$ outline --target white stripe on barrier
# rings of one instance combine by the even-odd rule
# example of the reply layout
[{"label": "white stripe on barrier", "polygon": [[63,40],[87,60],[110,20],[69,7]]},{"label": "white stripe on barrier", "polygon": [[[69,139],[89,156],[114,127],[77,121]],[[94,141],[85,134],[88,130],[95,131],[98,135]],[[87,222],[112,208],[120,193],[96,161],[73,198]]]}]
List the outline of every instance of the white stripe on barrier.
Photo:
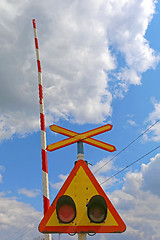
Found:
[{"label": "white stripe on barrier", "polygon": [[44,104],[40,104],[40,113],[43,114],[44,114]]},{"label": "white stripe on barrier", "polygon": [[43,186],[44,192],[43,190],[43,195],[48,199],[49,199],[49,195],[48,182],[48,173],[47,173],[42,170],[42,174]]},{"label": "white stripe on barrier", "polygon": [[38,72],[38,80],[40,85],[42,85],[42,73],[40,72]]},{"label": "white stripe on barrier", "polygon": [[46,132],[42,130],[41,131],[41,148],[44,150],[46,150]]}]

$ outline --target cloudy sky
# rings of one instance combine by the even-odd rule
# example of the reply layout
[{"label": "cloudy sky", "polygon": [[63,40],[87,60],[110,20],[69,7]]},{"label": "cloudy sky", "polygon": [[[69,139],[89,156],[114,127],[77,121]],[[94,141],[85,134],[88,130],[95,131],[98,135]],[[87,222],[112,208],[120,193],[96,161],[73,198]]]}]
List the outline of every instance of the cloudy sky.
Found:
[{"label": "cloudy sky", "polygon": [[[127,226],[127,231],[122,234],[106,234],[96,235],[93,239],[132,240],[159,240],[160,232],[159,228],[160,220],[160,190],[159,186],[160,176],[160,155],[159,150],[151,151],[160,145],[160,125],[158,121],[151,129],[150,126],[160,119],[159,77],[160,73],[160,51],[159,38],[160,4],[153,0],[87,0],[66,0],[39,1],[23,0],[0,0],[0,73],[1,77],[0,98],[0,152],[1,156],[0,165],[0,239],[21,239],[28,240],[40,236],[37,227],[43,214],[42,195],[41,151],[39,115],[37,70],[32,23],[32,18],[36,19],[38,34],[43,77],[47,140],[49,144],[65,138],[50,131],[49,126],[54,123],[77,132],[83,132],[108,123],[113,124],[113,129],[109,132],[100,135],[96,138],[116,146],[117,153],[109,153],[85,144],[85,159],[93,165],[90,167],[123,219]],[[49,179],[50,183],[50,201],[52,202],[65,179],[73,168],[76,157],[76,144],[64,148],[48,154]],[[107,179],[146,154],[152,152],[129,168],[107,181]],[[62,234],[61,238],[68,240],[78,238]],[[134,142],[123,151],[121,151],[132,142]],[[56,234],[53,239],[59,239]],[[140,135],[149,128],[145,134]]]}]

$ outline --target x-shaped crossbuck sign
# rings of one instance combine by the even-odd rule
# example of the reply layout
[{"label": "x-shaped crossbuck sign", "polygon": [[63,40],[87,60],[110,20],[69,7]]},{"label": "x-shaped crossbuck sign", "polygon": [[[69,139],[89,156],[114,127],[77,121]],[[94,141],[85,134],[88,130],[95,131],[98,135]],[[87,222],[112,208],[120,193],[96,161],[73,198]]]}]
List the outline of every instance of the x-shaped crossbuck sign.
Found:
[{"label": "x-shaped crossbuck sign", "polygon": [[55,124],[50,126],[50,129],[55,132],[62,134],[69,137],[70,138],[65,139],[49,145],[47,146],[46,150],[51,151],[57,150],[58,149],[80,141],[84,142],[107,151],[112,152],[116,150],[115,146],[109,144],[95,139],[93,138],[92,137],[97,135],[108,131],[112,129],[112,125],[108,124],[91,130],[83,133],[78,133],[67,129],[56,125]]}]

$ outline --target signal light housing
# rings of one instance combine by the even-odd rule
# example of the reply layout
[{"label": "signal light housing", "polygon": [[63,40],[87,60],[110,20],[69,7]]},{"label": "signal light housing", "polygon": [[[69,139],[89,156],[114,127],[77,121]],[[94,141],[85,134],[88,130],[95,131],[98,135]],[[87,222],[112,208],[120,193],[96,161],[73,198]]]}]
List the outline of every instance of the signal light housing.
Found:
[{"label": "signal light housing", "polygon": [[57,218],[58,218],[60,223],[66,223],[66,224],[71,222],[75,219],[76,215],[76,208],[75,204],[73,200],[70,196],[66,195],[64,195],[60,197],[57,202],[56,206],[56,210]]},{"label": "signal light housing", "polygon": [[104,198],[100,195],[96,195],[92,197],[87,205],[87,212],[88,218],[89,218],[91,222],[96,223],[103,223],[105,220],[107,216],[107,204]]}]

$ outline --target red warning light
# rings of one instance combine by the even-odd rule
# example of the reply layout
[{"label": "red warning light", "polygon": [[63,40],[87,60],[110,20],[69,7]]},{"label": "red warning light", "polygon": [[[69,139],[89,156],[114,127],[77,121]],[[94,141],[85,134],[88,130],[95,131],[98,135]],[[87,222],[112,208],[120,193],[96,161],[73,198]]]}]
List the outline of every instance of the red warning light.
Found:
[{"label": "red warning light", "polygon": [[64,195],[60,197],[57,202],[56,207],[57,218],[58,218],[60,223],[66,223],[66,224],[71,222],[75,219],[76,215],[76,208],[75,204],[73,200],[70,196],[66,195]]}]

